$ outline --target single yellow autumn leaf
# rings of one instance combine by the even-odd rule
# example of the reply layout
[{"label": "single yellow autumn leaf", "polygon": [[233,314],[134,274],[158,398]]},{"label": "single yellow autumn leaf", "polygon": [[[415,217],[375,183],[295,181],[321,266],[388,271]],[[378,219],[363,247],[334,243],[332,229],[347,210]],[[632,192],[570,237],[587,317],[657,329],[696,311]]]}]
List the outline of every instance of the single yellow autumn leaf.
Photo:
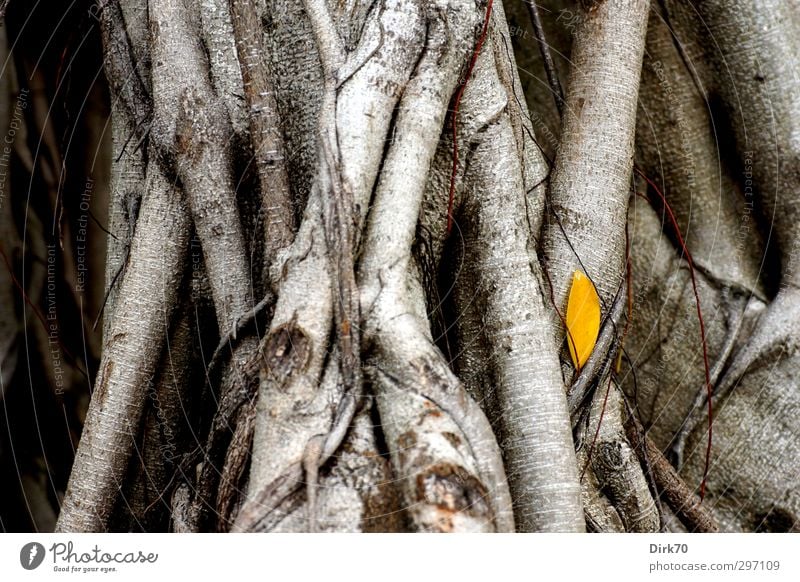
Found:
[{"label": "single yellow autumn leaf", "polygon": [[580,370],[589,357],[595,345],[598,336],[600,323],[600,312],[599,297],[591,280],[581,270],[576,270],[573,275],[572,285],[570,290],[566,315],[567,337],[571,358],[576,369]]}]

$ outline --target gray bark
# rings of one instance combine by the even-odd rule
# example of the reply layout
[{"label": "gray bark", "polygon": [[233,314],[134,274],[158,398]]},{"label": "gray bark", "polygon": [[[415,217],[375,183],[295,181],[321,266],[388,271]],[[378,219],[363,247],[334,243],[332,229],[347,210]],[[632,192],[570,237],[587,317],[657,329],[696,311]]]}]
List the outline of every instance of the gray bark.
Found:
[{"label": "gray bark", "polygon": [[527,219],[525,179],[521,160],[525,160],[522,136],[516,141],[511,116],[502,110],[512,99],[494,77],[493,58],[488,53],[479,60],[474,79],[464,96],[464,111],[483,112],[486,124],[473,139],[471,157],[467,163],[461,227],[464,236],[465,276],[477,285],[460,303],[467,309],[476,310],[481,322],[480,339],[464,337],[462,341],[483,340],[483,353],[476,365],[487,368],[482,394],[492,401],[491,419],[496,426],[508,473],[518,529],[525,531],[554,531],[583,530],[584,523],[579,494],[577,467],[569,426],[565,395],[554,339],[555,329],[543,322],[546,318],[542,279]]},{"label": "gray bark", "polygon": [[99,372],[72,474],[57,525],[57,531],[105,531],[115,498],[123,484],[125,470],[134,444],[146,397],[145,387],[155,373],[165,341],[167,327],[177,302],[189,240],[189,216],[181,195],[165,178],[156,167],[151,165],[148,169],[147,186],[143,199],[124,280],[120,283],[120,295],[126,298],[116,311],[105,346]]},{"label": "gray bark", "polygon": [[[190,6],[178,0],[112,1],[98,14],[113,105],[111,182],[101,361],[56,530],[171,529],[175,531],[659,531],[771,531],[798,528],[799,401],[794,374],[800,307],[796,283],[799,85],[791,67],[800,62],[795,6],[644,0],[542,1],[532,28],[523,2],[434,0],[204,0]],[[602,317],[599,337],[588,362],[577,371],[569,360],[563,319],[574,271],[583,270],[598,290]],[[46,113],[52,104],[38,91],[27,124],[40,134],[44,161],[37,163],[21,145],[17,156],[28,172],[40,172],[46,207],[58,209],[60,147]],[[12,266],[0,272],[0,398],[16,382],[18,335],[22,330]],[[20,488],[37,503],[32,523],[53,526],[42,481],[28,474]],[[0,196],[0,246],[10,256],[20,247],[15,214]],[[31,307],[44,303],[47,269],[34,262],[25,286]],[[74,286],[76,269],[70,221],[64,221],[63,282]],[[32,254],[46,256],[46,223],[35,214],[29,221]],[[707,352],[714,413],[712,439],[703,352]],[[697,496],[712,442],[706,500]],[[47,329],[33,330],[40,352],[48,347]],[[31,83],[45,84],[45,72],[35,71]],[[55,383],[51,364],[41,374]]]}]

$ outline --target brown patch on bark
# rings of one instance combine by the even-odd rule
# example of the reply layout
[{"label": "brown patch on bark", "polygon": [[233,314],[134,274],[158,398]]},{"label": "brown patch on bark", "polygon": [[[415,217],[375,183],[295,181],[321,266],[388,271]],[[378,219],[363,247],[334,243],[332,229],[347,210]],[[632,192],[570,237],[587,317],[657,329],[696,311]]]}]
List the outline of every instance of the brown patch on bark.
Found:
[{"label": "brown patch on bark", "polygon": [[417,441],[416,434],[412,431],[406,431],[399,436],[397,440],[398,447],[401,449],[408,449],[416,445]]},{"label": "brown patch on bark", "polygon": [[189,156],[193,153],[191,124],[187,123],[179,123],[176,133],[176,146],[177,152],[183,155]]},{"label": "brown patch on bark", "polygon": [[91,394],[91,398],[96,401],[100,409],[104,409],[108,388],[108,382],[114,368],[114,360],[108,360],[102,370],[96,383],[96,387]]},{"label": "brown patch on bark", "polygon": [[364,513],[361,524],[362,531],[375,533],[408,531],[408,526],[405,513],[401,508],[400,495],[390,479],[391,472],[385,460],[381,459],[382,468],[387,480],[378,483],[375,488],[363,496],[364,508]]},{"label": "brown patch on bark", "polygon": [[604,0],[580,0],[581,5],[588,13],[596,9],[606,1]]},{"label": "brown patch on bark", "polygon": [[[419,387],[418,392],[423,395],[440,393],[451,394],[457,390],[458,384],[454,384],[450,379],[448,375],[449,371],[446,366],[439,362],[433,361],[428,358],[414,359],[409,363],[415,374],[418,379]],[[425,407],[437,408],[434,403],[426,399]]]},{"label": "brown patch on bark", "polygon": [[450,432],[443,432],[442,435],[452,444],[454,448],[458,448],[461,445],[462,441],[460,437],[454,433]]},{"label": "brown patch on bark", "polygon": [[[204,125],[198,117],[204,115],[205,104],[200,96],[187,87],[181,97],[180,110],[176,122],[176,150],[178,154],[193,163],[198,162],[208,141]],[[201,120],[207,123],[209,120]]]},{"label": "brown patch on bark", "polygon": [[262,352],[264,369],[265,374],[267,374],[281,387],[285,386],[293,375],[300,373],[304,370],[311,356],[311,346],[308,337],[304,331],[293,323],[289,323],[278,328],[268,336]]},{"label": "brown patch on bark", "polygon": [[428,416],[431,416],[435,418],[440,418],[442,415],[442,413],[438,407],[431,401],[426,399],[423,404],[425,410],[419,420],[419,424],[422,424],[423,420]]},{"label": "brown patch on bark", "polygon": [[491,510],[486,489],[480,481],[462,467],[444,463],[440,463],[431,466],[425,471],[418,475],[416,481],[417,487],[416,496],[418,502],[430,504],[438,508],[444,532],[447,528],[448,523],[452,529],[452,521],[453,514],[460,512],[475,518],[491,519]]},{"label": "brown patch on bark", "polygon": [[585,98],[581,97],[577,99],[575,110],[576,117],[580,117],[582,113],[583,108],[585,104]]}]

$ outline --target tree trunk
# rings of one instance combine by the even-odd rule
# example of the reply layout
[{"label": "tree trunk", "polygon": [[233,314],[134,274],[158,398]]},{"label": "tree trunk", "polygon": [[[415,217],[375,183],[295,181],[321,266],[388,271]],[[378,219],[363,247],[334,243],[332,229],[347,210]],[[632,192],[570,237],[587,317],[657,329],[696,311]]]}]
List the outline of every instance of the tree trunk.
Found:
[{"label": "tree trunk", "polygon": [[[800,394],[795,370],[800,324],[796,261],[800,163],[800,86],[793,71],[800,63],[800,18],[793,3],[660,0],[342,0],[85,1],[74,22],[95,44],[86,50],[65,32],[46,48],[25,31],[25,19],[46,17],[11,0],[0,48],[12,57],[1,83],[0,132],[17,138],[0,168],[0,296],[0,395],[6,408],[57,420],[38,445],[13,453],[35,435],[11,421],[0,445],[0,463],[18,463],[27,518],[0,506],[1,525],[62,531],[788,531],[800,528]],[[77,449],[50,478],[40,469],[81,435]],[[59,87],[65,76],[95,104],[85,109]],[[71,70],[81,59],[96,66],[96,77]],[[575,280],[589,280],[580,299]],[[586,314],[597,304],[600,323]],[[578,357],[577,340],[590,344]]]}]

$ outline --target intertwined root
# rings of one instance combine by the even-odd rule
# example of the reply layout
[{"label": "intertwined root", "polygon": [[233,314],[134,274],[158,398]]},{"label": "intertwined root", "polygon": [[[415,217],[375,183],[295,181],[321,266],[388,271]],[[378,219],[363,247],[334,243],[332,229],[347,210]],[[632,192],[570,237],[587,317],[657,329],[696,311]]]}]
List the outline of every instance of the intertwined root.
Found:
[{"label": "intertwined root", "polygon": [[[690,530],[718,527],[658,449],[667,450],[691,485],[702,480],[706,434],[703,368],[674,365],[697,357],[698,322],[678,233],[662,237],[658,209],[631,196],[630,187],[647,190],[646,181],[632,180],[636,137],[640,174],[671,185],[667,194],[694,258],[697,287],[705,319],[718,432],[708,495],[724,529],[785,529],[795,522],[800,501],[783,482],[796,480],[796,440],[796,397],[791,370],[796,346],[795,197],[766,195],[797,189],[797,81],[782,74],[779,45],[797,53],[792,18],[749,21],[720,1],[703,3],[703,15],[730,55],[730,80],[709,52],[710,67],[693,68],[660,19],[684,17],[668,1],[649,17],[647,0],[593,1],[576,21],[560,139],[551,171],[538,146],[517,73],[502,5],[441,0],[354,1],[347,14],[323,0],[275,5],[264,36],[252,3],[214,0],[214,15],[194,13],[177,0],[151,0],[146,23],[130,2],[114,3],[102,20],[112,86],[120,101],[115,134],[133,133],[147,149],[127,150],[119,138],[115,209],[138,192],[142,203],[114,221],[130,225],[131,247],[114,247],[108,265],[122,274],[110,296],[103,361],[60,521],[60,530],[102,530],[146,517],[149,499],[171,497],[174,530],[301,531],[583,531],[656,531],[664,522],[655,497],[664,493],[674,515]],[[581,371],[574,369],[563,346],[563,310],[574,271],[590,276],[599,293],[604,323],[594,352]],[[761,212],[774,215],[775,243],[765,250],[781,264],[775,281],[759,278],[760,238],[751,231],[739,239],[737,203],[717,202],[713,191],[741,187],[737,172],[750,164]],[[143,467],[158,462],[152,441],[180,422],[180,402],[187,397],[203,420],[195,444],[180,430],[174,463],[152,473],[128,470],[144,433]],[[212,314],[220,342],[200,391],[176,379],[191,377],[192,311]],[[737,153],[719,173],[704,99],[714,92],[735,134]],[[767,71],[753,79],[729,27],[750,38]],[[255,202],[236,192],[244,158],[254,160]],[[615,363],[625,327],[627,354],[639,372],[638,386]],[[732,115],[735,84],[746,84],[751,107],[740,117]],[[692,151],[696,180],[687,183],[675,158]],[[665,307],[672,310],[670,333],[651,334]],[[789,121],[770,134],[766,103]],[[121,508],[117,493],[130,473],[131,508]],[[202,248],[202,260],[188,269],[191,234]],[[701,226],[716,217],[721,223],[719,241]],[[750,444],[745,447],[736,427],[747,424]],[[755,35],[756,26],[772,27],[773,36]],[[291,114],[278,131],[278,109]],[[626,322],[626,286],[633,288]],[[636,114],[640,95],[649,115]],[[150,415],[154,398],[164,418]],[[252,333],[267,323],[263,339]]]}]

